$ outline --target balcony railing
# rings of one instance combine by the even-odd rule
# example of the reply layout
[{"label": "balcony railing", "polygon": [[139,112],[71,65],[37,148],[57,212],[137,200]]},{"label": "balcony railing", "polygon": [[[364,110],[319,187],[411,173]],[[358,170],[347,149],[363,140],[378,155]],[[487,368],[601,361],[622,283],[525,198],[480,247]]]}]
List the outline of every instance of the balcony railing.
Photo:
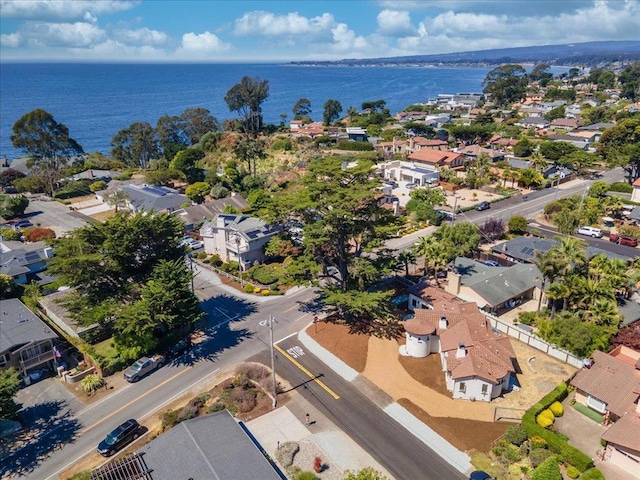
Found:
[{"label": "balcony railing", "polygon": [[55,360],[55,355],[53,350],[49,350],[51,351],[44,352],[24,360],[21,360],[20,363],[23,371],[39,365],[51,360]]}]

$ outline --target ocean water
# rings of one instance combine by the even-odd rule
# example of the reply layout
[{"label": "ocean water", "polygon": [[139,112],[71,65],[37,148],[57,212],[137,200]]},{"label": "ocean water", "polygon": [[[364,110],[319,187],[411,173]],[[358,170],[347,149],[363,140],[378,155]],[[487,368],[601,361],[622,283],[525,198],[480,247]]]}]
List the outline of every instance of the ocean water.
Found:
[{"label": "ocean water", "polygon": [[235,112],[230,112],[224,100],[225,93],[245,75],[269,80],[269,96],[262,106],[265,122],[280,124],[282,112],[292,118],[292,108],[299,98],[308,98],[311,102],[312,118],[322,121],[323,104],[331,98],[341,102],[344,115],[350,106],[360,109],[362,102],[383,99],[393,114],[413,103],[423,102],[441,93],[478,92],[482,90],[481,84],[490,68],[380,67],[323,67],[259,64],[41,64],[3,63],[0,67],[0,155],[12,159],[23,155],[11,145],[12,125],[23,115],[39,107],[52,114],[56,121],[67,125],[70,135],[88,152],[109,153],[111,140],[116,133],[135,122],[145,121],[154,126],[162,115],[180,115],[186,108],[205,107],[220,121],[238,116]]}]

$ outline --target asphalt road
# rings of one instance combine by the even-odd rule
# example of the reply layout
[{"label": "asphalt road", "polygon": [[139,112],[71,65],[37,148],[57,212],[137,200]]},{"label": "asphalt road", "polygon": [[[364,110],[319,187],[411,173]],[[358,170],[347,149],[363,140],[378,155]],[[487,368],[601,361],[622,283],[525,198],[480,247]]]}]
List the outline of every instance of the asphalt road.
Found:
[{"label": "asphalt road", "polygon": [[307,351],[295,336],[277,343],[279,347],[286,351],[313,376],[314,380],[283,355],[276,355],[276,371],[290,383],[294,388],[371,455],[398,480],[431,479],[461,479],[465,477],[431,449],[411,434],[401,425],[388,415],[362,391],[353,384],[344,380],[319,359]]}]

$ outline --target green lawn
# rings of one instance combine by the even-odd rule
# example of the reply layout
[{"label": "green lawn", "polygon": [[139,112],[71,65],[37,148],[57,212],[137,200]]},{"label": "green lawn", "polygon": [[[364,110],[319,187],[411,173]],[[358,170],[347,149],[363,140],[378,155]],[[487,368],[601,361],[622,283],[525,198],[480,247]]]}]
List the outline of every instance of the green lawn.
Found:
[{"label": "green lawn", "polygon": [[114,347],[112,345],[113,341],[112,337],[108,339],[103,341],[95,344],[93,346],[97,354],[101,355],[103,357],[107,360],[117,357],[117,353]]},{"label": "green lawn", "polygon": [[598,423],[602,423],[604,419],[603,415],[599,413],[580,403],[576,402],[573,406],[574,409]]}]

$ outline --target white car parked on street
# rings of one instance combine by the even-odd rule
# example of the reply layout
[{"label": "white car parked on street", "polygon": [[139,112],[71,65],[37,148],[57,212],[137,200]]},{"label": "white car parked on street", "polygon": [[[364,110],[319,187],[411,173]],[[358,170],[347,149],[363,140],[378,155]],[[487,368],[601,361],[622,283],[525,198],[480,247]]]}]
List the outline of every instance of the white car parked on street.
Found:
[{"label": "white car parked on street", "polygon": [[594,237],[592,238],[602,238],[603,236],[603,232],[601,229],[589,226],[583,226],[578,229],[577,233],[582,235]]}]

